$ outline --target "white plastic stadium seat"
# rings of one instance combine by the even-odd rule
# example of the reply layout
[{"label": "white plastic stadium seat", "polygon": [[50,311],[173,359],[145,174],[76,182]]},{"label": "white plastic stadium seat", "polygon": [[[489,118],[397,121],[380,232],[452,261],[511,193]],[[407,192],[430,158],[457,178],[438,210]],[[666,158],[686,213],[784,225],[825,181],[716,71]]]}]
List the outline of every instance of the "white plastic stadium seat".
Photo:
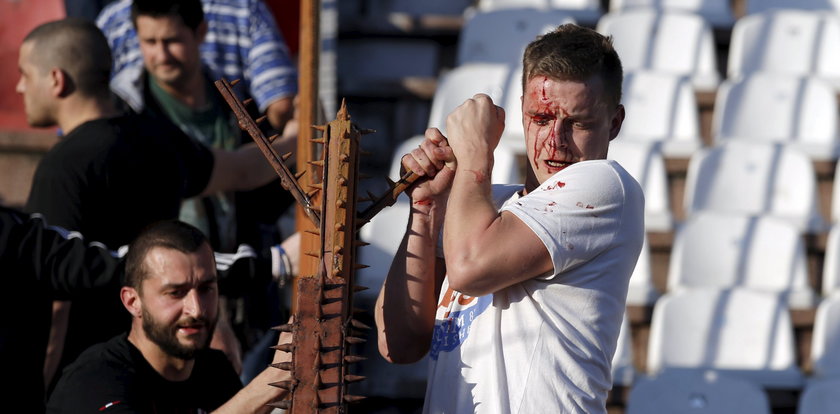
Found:
[{"label": "white plastic stadium seat", "polygon": [[466,20],[462,28],[458,41],[456,64],[460,66],[469,63],[500,63],[512,65],[521,64],[523,53],[526,46],[540,35],[553,30],[562,24],[576,22],[563,11],[531,9],[506,9],[482,12],[477,12]]},{"label": "white plastic stadium seat", "polygon": [[754,14],[763,12],[774,9],[791,9],[815,11],[827,11],[840,10],[840,1],[836,0],[746,0],[746,14]]},{"label": "white plastic stadium seat", "polygon": [[[840,292],[840,225],[835,222],[832,226],[828,234],[826,244],[824,259],[824,264],[822,276],[822,293],[825,297],[829,296],[835,292]],[[836,181],[834,185],[838,185]]]},{"label": "white plastic stadium seat", "polygon": [[673,227],[673,219],[670,207],[670,199],[667,173],[663,156],[659,151],[656,144],[650,142],[632,141],[619,137],[610,143],[608,154],[608,158],[618,161],[640,184],[645,194],[645,227],[646,231],[663,232],[671,231]]},{"label": "white plastic stadium seat", "polygon": [[799,402],[797,409],[797,414],[823,414],[835,412],[840,405],[840,377],[835,379],[810,381],[804,388],[802,394],[800,395]]},{"label": "white plastic stadium seat", "polygon": [[511,66],[503,63],[473,63],[459,66],[441,76],[432,102],[428,127],[436,127],[446,134],[445,122],[448,115],[466,100],[472,98],[475,94],[482,93],[489,95],[496,103],[503,102]]},{"label": "white plastic stadium seat", "polygon": [[655,142],[659,144],[662,154],[667,157],[686,158],[703,146],[698,117],[698,108],[694,91],[690,82],[686,77],[669,73],[640,70],[635,71],[625,71],[623,86],[622,101],[627,115],[622,125],[618,138],[623,141],[629,140]]},{"label": "white plastic stadium seat", "polygon": [[534,8],[542,10],[550,10],[561,11],[583,25],[590,26],[594,26],[602,15],[601,2],[598,0],[478,0],[477,5],[478,10],[483,11],[488,11],[518,8]]},{"label": "white plastic stadium seat", "polygon": [[681,225],[675,235],[668,274],[668,291],[699,287],[712,287],[721,288],[744,287],[783,295],[791,308],[810,309],[816,304],[816,295],[809,283],[806,248],[804,240],[798,230],[787,221],[769,216],[748,216],[736,214],[721,214],[707,211],[694,214]]},{"label": "white plastic stadium seat", "polygon": [[840,354],[838,350],[840,346],[840,292],[835,292],[823,300],[818,307],[815,315],[810,357],[813,371],[813,376],[817,378],[833,378],[840,379]]},{"label": "white plastic stadium seat", "polygon": [[815,171],[812,162],[804,153],[780,144],[732,140],[726,144],[698,151],[690,160],[686,180],[684,206],[687,218],[696,212],[709,210],[720,212],[759,215],[763,214],[775,216],[790,221],[803,233],[819,233],[827,229],[818,208]]},{"label": "white plastic stadium seat", "polygon": [[840,88],[840,54],[835,52],[840,49],[840,19],[836,12],[819,12],[799,10],[772,10],[767,12],[749,15],[738,20],[733,28],[728,59],[728,78],[735,79],[750,73],[767,72],[804,76],[810,75],[825,78],[836,88]]},{"label": "white plastic stadium seat", "polygon": [[502,140],[507,142],[513,146],[518,145],[523,146],[525,142],[523,121],[522,116],[522,98],[523,94],[522,81],[522,64],[517,64],[508,79],[507,85],[505,89],[505,95],[503,103],[501,105],[505,110],[505,129],[502,136]]},{"label": "white plastic stadium seat", "polygon": [[648,378],[639,378],[630,393],[626,413],[633,414],[689,413],[694,414],[771,414],[770,406],[767,396],[761,388],[749,381],[723,376],[713,371],[701,372],[670,372]]},{"label": "white plastic stadium seat", "polygon": [[715,90],[720,82],[713,33],[708,23],[700,15],[678,12],[660,12],[644,9],[635,9],[624,12],[606,14],[598,21],[597,30],[602,34],[611,35],[625,70],[630,71],[643,69],[660,71],[689,77],[695,90],[710,91]]},{"label": "white plastic stadium seat", "polygon": [[802,385],[803,377],[797,364],[793,330],[788,307],[778,295],[745,289],[720,290],[709,288],[695,288],[666,293],[656,304],[653,311],[647,357],[647,372],[652,376],[668,370],[714,370],[724,374],[749,380],[768,388],[797,388]]},{"label": "white plastic stadium seat", "polygon": [[712,135],[717,143],[732,140],[756,140],[782,143],[800,150],[813,159],[832,161],[837,159],[840,154],[840,141],[838,137],[838,108],[836,91],[830,84],[819,78],[766,73],[753,73],[736,80],[728,80],[722,83],[717,93],[713,116]]},{"label": "white plastic stadium seat", "polygon": [[734,19],[732,9],[729,0],[610,0],[610,12],[621,12],[636,8],[644,8],[658,10],[674,10],[698,14],[708,21],[713,27],[720,28],[731,28],[734,23]]}]

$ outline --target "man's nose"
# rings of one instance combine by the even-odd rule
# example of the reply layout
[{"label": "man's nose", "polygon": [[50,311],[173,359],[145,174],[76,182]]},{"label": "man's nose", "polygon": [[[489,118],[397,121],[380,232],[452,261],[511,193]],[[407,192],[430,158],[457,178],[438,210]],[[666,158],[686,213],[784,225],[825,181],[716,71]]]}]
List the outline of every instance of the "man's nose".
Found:
[{"label": "man's nose", "polygon": [[554,134],[553,138],[555,147],[566,147],[568,144],[568,140],[570,135],[571,129],[571,123],[567,119],[563,118],[558,118],[554,125]]},{"label": "man's nose", "polygon": [[166,42],[156,42],[152,50],[157,61],[164,60],[168,57],[169,53],[168,47]]},{"label": "man's nose", "polygon": [[202,315],[204,310],[204,306],[198,293],[195,289],[191,289],[184,298],[183,310],[185,314],[196,317]]}]

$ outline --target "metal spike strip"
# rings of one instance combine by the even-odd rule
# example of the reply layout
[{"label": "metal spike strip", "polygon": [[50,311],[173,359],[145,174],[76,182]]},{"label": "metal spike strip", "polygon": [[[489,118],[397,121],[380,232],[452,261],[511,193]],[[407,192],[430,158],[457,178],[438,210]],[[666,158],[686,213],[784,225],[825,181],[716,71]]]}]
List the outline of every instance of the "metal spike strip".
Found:
[{"label": "metal spike strip", "polygon": [[[272,385],[278,387],[290,387],[292,395],[289,414],[322,413],[338,414],[347,412],[346,404],[361,398],[348,394],[347,384],[365,379],[349,372],[348,366],[364,359],[348,351],[351,346],[364,341],[361,337],[347,335],[366,326],[353,322],[352,296],[355,291],[353,280],[359,265],[354,262],[356,247],[362,244],[357,240],[356,209],[355,202],[359,163],[359,130],[350,121],[344,102],[335,120],[318,129],[325,130],[323,159],[309,163],[314,167],[323,169],[309,172],[323,177],[319,185],[314,185],[306,190],[321,192],[320,205],[310,207],[315,211],[321,212],[317,234],[320,239],[320,250],[304,253],[319,258],[320,267],[318,275],[298,278],[298,291],[295,314],[295,334],[293,345],[285,348],[293,351],[293,382]],[[282,326],[277,329],[289,329]]]},{"label": "metal spike strip", "polygon": [[392,205],[396,202],[398,196],[416,182],[421,177],[412,171],[408,171],[396,182],[389,181],[389,189],[381,196],[372,200],[373,202],[358,215],[357,220],[357,225],[359,228],[368,222],[383,209]]},{"label": "metal spike strip", "polygon": [[322,383],[332,385],[320,389],[321,413],[346,413],[344,397],[347,393],[345,378],[347,372],[345,334],[350,315],[352,296],[356,234],[355,227],[355,203],[351,201],[356,197],[358,179],[359,137],[358,129],[352,124],[345,104],[343,101],[336,118],[328,127],[329,136],[326,143],[325,184],[323,198],[327,200],[323,216],[323,229],[324,263],[326,267],[322,301],[322,314],[339,314],[343,317],[322,321],[322,329],[332,335],[322,338],[322,345],[333,351],[321,353],[322,363],[320,375]]},{"label": "metal spike strip", "polygon": [[214,82],[216,87],[233,111],[238,121],[239,126],[250,135],[280,178],[281,184],[301,205],[306,214],[317,228],[320,224],[320,216],[316,210],[312,208],[311,197],[302,189],[294,175],[284,163],[282,158],[271,145],[270,141],[262,132],[257,124],[265,119],[265,115],[255,121],[248,113],[244,105],[236,96],[232,88],[238,81],[229,82],[223,78]]},{"label": "metal spike strip", "polygon": [[293,378],[295,385],[291,393],[292,404],[288,412],[292,414],[317,413],[319,401],[318,389],[320,381],[319,367],[321,363],[321,339],[323,335],[321,323],[322,312],[321,305],[318,300],[312,300],[322,296],[322,282],[320,276],[298,278],[297,306],[295,312],[295,323],[297,327],[294,337]]}]

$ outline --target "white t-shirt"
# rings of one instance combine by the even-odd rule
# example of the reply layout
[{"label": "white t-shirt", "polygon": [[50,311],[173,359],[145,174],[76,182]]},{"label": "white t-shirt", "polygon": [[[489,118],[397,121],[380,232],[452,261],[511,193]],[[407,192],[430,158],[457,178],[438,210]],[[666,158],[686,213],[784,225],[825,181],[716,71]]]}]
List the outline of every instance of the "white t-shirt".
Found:
[{"label": "white t-shirt", "polygon": [[639,184],[618,164],[608,159],[576,163],[557,173],[525,197],[518,197],[519,186],[494,187],[494,196],[508,197],[501,210],[513,213],[533,230],[546,246],[554,262],[554,274],[538,277],[481,297],[471,297],[449,289],[447,279],[443,283],[430,353],[430,373],[424,413],[604,413],[607,394],[611,386],[610,366],[621,324],[629,279],[641,250],[644,234],[644,198]]}]

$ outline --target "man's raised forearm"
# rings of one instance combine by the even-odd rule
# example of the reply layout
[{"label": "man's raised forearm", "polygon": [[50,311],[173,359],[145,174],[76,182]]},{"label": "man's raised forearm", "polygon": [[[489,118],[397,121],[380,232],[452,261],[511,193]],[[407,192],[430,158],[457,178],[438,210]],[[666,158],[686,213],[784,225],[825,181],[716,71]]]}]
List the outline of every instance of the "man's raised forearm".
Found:
[{"label": "man's raised forearm", "polygon": [[413,205],[408,228],[378,297],[375,310],[380,352],[384,358],[392,362],[403,363],[415,362],[424,356],[428,350],[434,325],[434,318],[440,281],[439,277],[443,272],[436,256],[437,242],[446,206],[436,206],[421,200]]}]

